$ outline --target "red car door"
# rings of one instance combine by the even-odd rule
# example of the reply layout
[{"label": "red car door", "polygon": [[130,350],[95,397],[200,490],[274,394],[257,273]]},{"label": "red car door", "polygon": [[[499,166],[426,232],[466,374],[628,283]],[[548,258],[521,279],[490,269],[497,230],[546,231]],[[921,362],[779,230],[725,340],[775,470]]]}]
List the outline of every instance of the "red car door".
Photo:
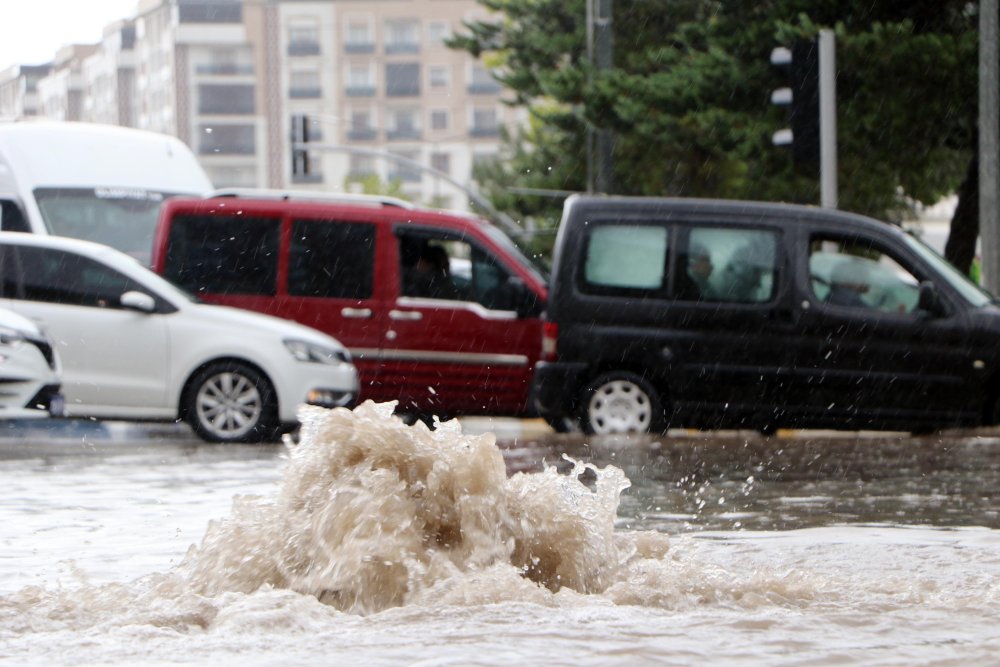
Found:
[{"label": "red car door", "polygon": [[[541,324],[538,315],[518,315],[517,301],[528,285],[537,296],[538,286],[488,238],[463,231],[396,225],[394,255],[397,293],[386,315],[378,383],[381,395],[399,400],[401,409],[442,416],[461,414],[521,415],[525,409],[534,365],[540,352]],[[438,272],[432,280],[420,277],[421,267]],[[446,255],[444,266],[430,258]]]}]

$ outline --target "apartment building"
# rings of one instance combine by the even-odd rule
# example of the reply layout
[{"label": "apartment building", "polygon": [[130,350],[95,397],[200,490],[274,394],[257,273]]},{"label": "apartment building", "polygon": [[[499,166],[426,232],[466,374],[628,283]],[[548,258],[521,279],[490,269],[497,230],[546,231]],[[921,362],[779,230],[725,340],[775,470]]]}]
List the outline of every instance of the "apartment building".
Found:
[{"label": "apartment building", "polygon": [[270,35],[278,41],[279,63],[277,89],[282,93],[271,113],[286,119],[292,145],[282,170],[293,186],[331,190],[349,189],[369,178],[400,184],[406,197],[445,207],[465,208],[462,186],[470,186],[475,162],[497,155],[501,125],[513,126],[518,120],[512,109],[501,104],[502,89],[479,61],[447,47],[444,42],[467,20],[482,16],[485,10],[473,0],[286,0],[277,4],[276,21],[279,28]]},{"label": "apartment building", "polygon": [[51,63],[40,65],[11,65],[0,72],[0,119],[12,119],[27,118],[39,115],[40,111],[40,105],[37,89],[38,81],[48,75],[51,70]]},{"label": "apartment building", "polygon": [[[443,44],[465,21],[482,17],[487,10],[472,0],[138,0],[135,14],[107,27],[101,43],[60,51],[47,73],[37,73],[38,113],[55,118],[127,125],[177,136],[191,146],[216,185],[356,192],[364,182],[397,186],[414,201],[452,208],[465,208],[475,164],[498,154],[502,126],[514,127],[522,119],[501,101],[502,89],[480,62]],[[16,116],[28,114],[27,71],[0,78],[0,108]],[[5,97],[22,98],[23,109]]]}]

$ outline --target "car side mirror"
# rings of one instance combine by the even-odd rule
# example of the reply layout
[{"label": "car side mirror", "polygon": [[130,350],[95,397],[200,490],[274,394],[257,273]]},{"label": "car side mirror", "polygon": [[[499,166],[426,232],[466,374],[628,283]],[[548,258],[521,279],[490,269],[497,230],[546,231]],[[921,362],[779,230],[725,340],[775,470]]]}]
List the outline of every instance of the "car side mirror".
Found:
[{"label": "car side mirror", "polygon": [[922,281],[919,286],[917,308],[922,311],[933,317],[939,317],[945,315],[945,309],[937,289],[933,283],[929,281]]},{"label": "car side mirror", "polygon": [[142,292],[136,291],[127,291],[120,296],[120,305],[125,309],[148,313],[154,312],[156,308],[156,304],[155,299],[151,296]]}]

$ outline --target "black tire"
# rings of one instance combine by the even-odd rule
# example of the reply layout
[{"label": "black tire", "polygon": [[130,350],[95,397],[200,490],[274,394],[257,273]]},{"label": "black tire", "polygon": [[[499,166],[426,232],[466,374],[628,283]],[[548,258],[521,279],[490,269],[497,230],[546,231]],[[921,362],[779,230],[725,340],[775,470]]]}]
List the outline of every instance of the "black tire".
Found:
[{"label": "black tire", "polygon": [[635,373],[623,371],[615,371],[596,377],[583,391],[580,402],[580,425],[586,434],[662,433],[666,428],[666,418],[661,400],[657,392],[649,382]]},{"label": "black tire", "polygon": [[220,443],[244,443],[276,440],[280,436],[281,426],[278,421],[276,394],[270,381],[258,371],[246,364],[231,361],[211,364],[200,371],[189,382],[184,401],[185,417],[196,434],[205,441]]},{"label": "black tire", "polygon": [[566,416],[554,417],[556,416],[544,416],[543,418],[547,425],[551,427],[554,432],[558,434],[564,434],[576,432],[580,429],[573,418]]}]

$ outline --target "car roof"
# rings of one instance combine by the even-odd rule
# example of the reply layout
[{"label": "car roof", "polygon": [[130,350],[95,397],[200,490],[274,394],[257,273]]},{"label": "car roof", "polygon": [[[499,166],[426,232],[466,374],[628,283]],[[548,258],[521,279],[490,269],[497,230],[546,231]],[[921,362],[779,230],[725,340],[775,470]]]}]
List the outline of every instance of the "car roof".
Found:
[{"label": "car roof", "polygon": [[588,212],[608,214],[642,213],[716,215],[730,219],[757,222],[763,217],[776,218],[789,221],[833,222],[837,224],[854,224],[868,228],[874,227],[900,229],[894,225],[869,217],[840,210],[800,204],[729,199],[611,196],[580,195],[574,194],[565,201],[564,221],[580,221]]},{"label": "car roof", "polygon": [[383,205],[373,204],[365,200],[354,201],[336,199],[324,200],[296,198],[287,199],[279,197],[239,197],[221,196],[209,198],[174,197],[165,201],[161,209],[161,221],[180,211],[218,214],[248,212],[269,215],[304,215],[312,217],[328,216],[333,212],[354,219],[366,219],[391,223],[434,224],[458,230],[467,229],[470,224],[486,228],[492,226],[490,222],[477,215],[412,206],[405,208],[391,204]]}]

